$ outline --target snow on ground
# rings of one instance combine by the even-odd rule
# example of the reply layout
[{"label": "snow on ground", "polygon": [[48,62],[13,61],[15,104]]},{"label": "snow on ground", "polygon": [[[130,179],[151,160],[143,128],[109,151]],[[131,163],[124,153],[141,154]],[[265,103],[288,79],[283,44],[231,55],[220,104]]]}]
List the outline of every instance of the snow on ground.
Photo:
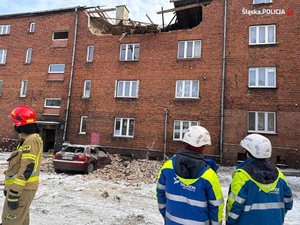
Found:
[{"label": "snow on ground", "polygon": [[[31,207],[31,225],[162,225],[163,221],[157,209],[155,194],[155,184],[132,186],[128,183],[124,181],[115,182],[96,179],[89,175],[72,175],[49,173],[42,173],[38,192]],[[300,177],[286,177],[294,192],[294,209],[287,213],[285,225],[299,225],[300,211]],[[223,188],[224,197],[227,197],[228,187],[231,180],[231,174],[234,167],[221,167],[218,174]],[[4,177],[3,172],[7,166],[6,161],[9,153],[0,153],[0,180],[3,181]],[[2,208],[4,197],[0,195],[0,210],[2,213]],[[0,189],[4,189],[1,184]]]}]

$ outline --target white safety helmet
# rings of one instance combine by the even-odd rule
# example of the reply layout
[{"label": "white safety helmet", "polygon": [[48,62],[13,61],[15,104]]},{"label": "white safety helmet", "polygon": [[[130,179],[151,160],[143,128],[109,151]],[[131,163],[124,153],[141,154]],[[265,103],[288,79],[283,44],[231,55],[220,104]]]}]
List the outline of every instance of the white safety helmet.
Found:
[{"label": "white safety helmet", "polygon": [[272,152],[272,148],[271,143],[267,138],[261,135],[257,134],[249,134],[251,135],[247,135],[240,143],[241,146],[246,149],[249,153],[256,158],[262,159],[266,158],[270,158]]},{"label": "white safety helmet", "polygon": [[184,135],[184,136],[182,141],[192,146],[196,147],[200,147],[206,145],[211,145],[211,140],[209,132],[203,127],[201,126],[193,126],[189,127]]}]

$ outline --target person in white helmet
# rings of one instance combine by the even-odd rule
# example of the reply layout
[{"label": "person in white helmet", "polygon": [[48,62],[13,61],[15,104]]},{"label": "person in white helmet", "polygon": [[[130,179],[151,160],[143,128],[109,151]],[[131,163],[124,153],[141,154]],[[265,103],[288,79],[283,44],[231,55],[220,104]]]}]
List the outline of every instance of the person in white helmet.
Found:
[{"label": "person in white helmet", "polygon": [[206,145],[211,145],[211,140],[209,132],[203,127],[199,126],[192,126],[186,130],[183,141],[185,149],[174,156],[164,163],[158,174],[157,189],[157,198],[159,210],[164,219],[166,225],[176,225],[180,224],[189,225],[193,224],[202,225],[222,225],[224,204],[222,190],[216,173],[214,169],[216,164],[205,158],[202,154]]},{"label": "person in white helmet", "polygon": [[240,144],[247,152],[248,159],[236,167],[238,168],[234,171],[232,181],[230,185],[227,203],[226,218],[226,225],[280,225],[284,224],[284,219],[287,211],[292,209],[293,203],[292,192],[284,176],[280,170],[271,164],[266,160],[271,157],[272,149],[271,142],[264,136],[257,134],[250,134],[243,139]]}]

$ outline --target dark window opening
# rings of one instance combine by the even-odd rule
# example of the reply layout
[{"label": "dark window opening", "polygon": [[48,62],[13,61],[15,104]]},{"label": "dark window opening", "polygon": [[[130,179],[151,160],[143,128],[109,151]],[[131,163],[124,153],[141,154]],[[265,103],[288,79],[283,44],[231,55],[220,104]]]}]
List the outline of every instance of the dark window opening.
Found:
[{"label": "dark window opening", "polygon": [[68,39],[68,32],[54,32],[53,36],[53,40],[55,40]]},{"label": "dark window opening", "polygon": [[247,160],[247,153],[239,153],[237,154],[238,162],[243,162]]},{"label": "dark window opening", "polygon": [[282,168],[286,168],[287,166],[287,161],[286,157],[282,156],[277,156],[277,167]]}]

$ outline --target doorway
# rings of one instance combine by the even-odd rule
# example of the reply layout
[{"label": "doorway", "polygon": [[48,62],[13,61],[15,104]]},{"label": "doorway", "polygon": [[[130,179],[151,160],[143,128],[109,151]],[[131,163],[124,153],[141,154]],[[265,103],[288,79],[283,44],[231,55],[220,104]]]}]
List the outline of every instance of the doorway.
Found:
[{"label": "doorway", "polygon": [[43,133],[44,145],[44,152],[48,152],[49,150],[54,148],[55,140],[55,136],[56,130],[54,129],[43,129]]}]

